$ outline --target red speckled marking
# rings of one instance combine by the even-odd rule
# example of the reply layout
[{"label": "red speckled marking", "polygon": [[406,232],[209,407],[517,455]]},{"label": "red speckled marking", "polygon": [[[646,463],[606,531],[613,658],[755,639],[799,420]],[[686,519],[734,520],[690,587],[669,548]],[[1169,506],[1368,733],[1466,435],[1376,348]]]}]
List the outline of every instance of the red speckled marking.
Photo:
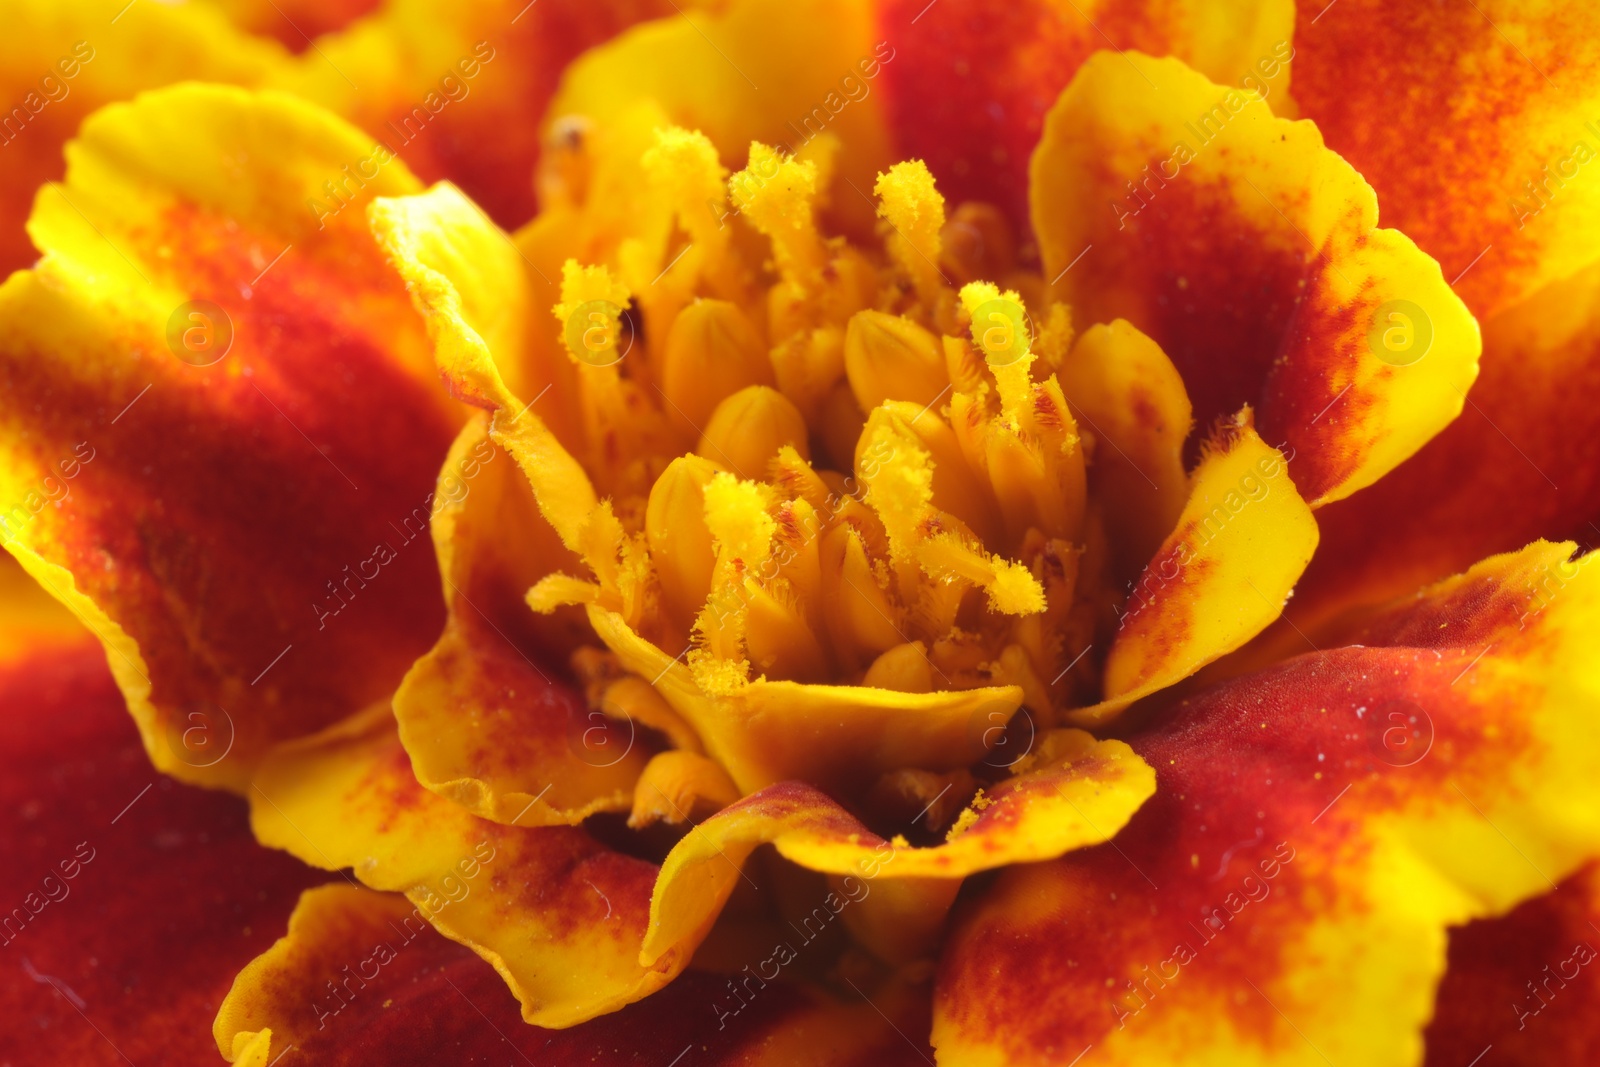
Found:
[{"label": "red speckled marking", "polygon": [[[1299,300],[1319,263],[1311,248],[1295,234],[1267,234],[1237,212],[1234,188],[1185,173],[1183,180],[1170,182],[1142,210],[1125,218],[1125,227],[1095,252],[1104,254],[1090,279],[1085,323],[1125,317],[1162,347],[1183,379],[1194,409],[1195,429],[1187,445],[1190,462],[1197,456],[1199,443],[1217,420],[1234,415],[1243,405],[1259,403],[1274,361],[1283,354]],[[1109,173],[1096,181],[1097,188],[1114,189],[1121,184]],[[1262,432],[1269,445],[1282,443]],[[1271,413],[1260,411],[1257,418],[1266,421]]]},{"label": "red speckled marking", "polygon": [[[1378,601],[1403,594],[1492,554],[1516,549],[1539,537],[1571,539],[1590,547],[1600,544],[1600,318],[1600,270],[1592,269],[1518,308],[1484,322],[1482,373],[1458,419],[1413,457],[1372,487],[1319,513],[1323,541],[1287,614],[1302,626],[1343,604]],[[1562,321],[1574,307],[1594,309],[1580,316],[1570,339],[1542,337],[1552,322]]]},{"label": "red speckled marking", "polygon": [[[43,888],[43,879],[55,872],[55,895],[0,952],[0,1063],[115,1065],[167,1063],[210,1064],[219,1062],[209,1025],[236,972],[280,934],[300,889],[329,877],[253,842],[241,800],[173,783],[150,768],[98,646],[92,643],[23,661],[0,672],[0,821],[6,861],[0,865],[0,908],[7,914]],[[61,861],[72,861],[80,842],[94,851],[72,880],[61,880]],[[57,988],[29,977],[29,970],[60,981]],[[83,1004],[81,1015],[64,991],[69,989]]]},{"label": "red speckled marking", "polygon": [[[1379,0],[1344,1],[1310,24],[1326,5],[1322,0],[1298,0],[1292,93],[1304,117],[1316,122],[1328,145],[1354,165],[1378,193],[1384,224],[1404,231],[1441,264],[1446,280],[1465,274],[1456,289],[1476,314],[1485,315],[1526,294],[1526,280],[1537,267],[1540,250],[1508,202],[1513,195],[1535,204],[1524,183],[1542,178],[1541,169],[1566,155],[1576,140],[1597,141],[1579,122],[1555,124],[1544,117],[1591,94],[1600,65],[1594,9],[1588,5],[1473,3],[1394,4]],[[1531,127],[1539,132],[1536,145],[1525,140]],[[1469,78],[1474,91],[1460,92]]]},{"label": "red speckled marking", "polygon": [[1474,922],[1451,932],[1448,970],[1439,988],[1435,1018],[1426,1032],[1427,1067],[1461,1067],[1493,1045],[1493,1051],[1481,1060],[1482,1067],[1542,1067],[1600,1062],[1600,920],[1600,878],[1593,867],[1564,881],[1557,890],[1527,902],[1501,918]]}]

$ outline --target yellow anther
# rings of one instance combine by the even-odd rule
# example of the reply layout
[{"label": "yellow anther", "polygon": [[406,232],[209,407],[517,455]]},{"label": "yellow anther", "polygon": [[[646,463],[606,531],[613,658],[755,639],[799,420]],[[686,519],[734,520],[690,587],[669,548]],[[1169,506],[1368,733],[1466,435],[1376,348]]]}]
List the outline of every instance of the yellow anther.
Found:
[{"label": "yellow anther", "polygon": [[709,692],[727,693],[748,680],[749,666],[744,653],[746,626],[752,592],[759,587],[749,577],[765,569],[777,525],[767,509],[772,502],[772,489],[756,482],[741,480],[725,472],[718,472],[704,489],[704,518],[717,554],[711,593],[698,617],[694,631],[702,643],[688,659],[699,684]]},{"label": "yellow anther", "polygon": [[1001,292],[992,282],[974,282],[961,287],[960,300],[971,320],[971,339],[983,354],[995,378],[1001,398],[1003,418],[1013,425],[1018,425],[1031,398],[1031,365],[1036,357],[1032,350],[1031,326],[1020,296],[1014,291]]},{"label": "yellow anther", "polygon": [[704,427],[719,403],[730,395],[750,385],[771,384],[774,376],[761,339],[748,317],[735,305],[721,300],[702,300],[685,307],[676,317],[667,338],[662,376],[662,391],[668,402],[668,416],[675,416],[697,437],[696,427]]},{"label": "yellow anther", "polygon": [[728,174],[710,140],[702,133],[674,127],[656,131],[656,143],[642,155],[641,163],[650,184],[663,191],[676,210],[679,223],[697,245],[711,247],[721,243],[727,234],[726,220],[729,210],[726,181]]},{"label": "yellow anther", "polygon": [[1027,615],[1045,611],[1046,603],[1043,588],[1025,565],[985,552],[969,543],[957,533],[941,533],[926,539],[919,548],[918,559],[927,572],[938,577],[960,577],[985,589],[991,611],[1009,615]]},{"label": "yellow anther", "polygon": [[939,340],[930,332],[908,319],[875,311],[862,311],[852,317],[846,330],[844,351],[846,372],[852,392],[863,411],[870,411],[886,400],[903,400],[923,405],[935,403],[950,385]]},{"label": "yellow anther", "polygon": [[780,580],[768,586],[750,590],[746,622],[746,641],[749,661],[754,669],[769,678],[807,682],[825,682],[829,673],[829,660],[808,623],[804,607],[796,591],[786,582]]},{"label": "yellow anther", "polygon": [[599,586],[592,582],[561,573],[545,575],[526,595],[526,601],[532,610],[541,614],[548,614],[566,605],[593,603],[599,599],[601,591]]},{"label": "yellow anther", "polygon": [[704,489],[704,521],[717,547],[719,578],[727,580],[735,562],[741,563],[744,573],[753,573],[767,560],[777,524],[768,511],[771,489],[756,482],[739,479],[725,472],[718,472]]},{"label": "yellow anther", "polygon": [[797,405],[810,421],[823,401],[844,372],[844,331],[835,327],[824,327],[795,333],[772,348],[769,354],[769,361],[779,389]]},{"label": "yellow anther", "polygon": [[741,390],[719,403],[707,424],[696,450],[697,454],[725,466],[743,479],[760,479],[765,477],[768,465],[782,446],[790,445],[803,457],[809,457],[807,426],[801,414],[787,398],[770,387],[756,385]]},{"label": "yellow anther", "polygon": [[584,266],[569,258],[563,265],[560,302],[553,309],[554,316],[561,325],[562,337],[571,359],[581,364],[598,367],[612,366],[626,353],[619,348],[622,333],[621,318],[631,298],[628,288],[613,277],[604,265]]},{"label": "yellow anther", "polygon": [[861,439],[857,461],[857,475],[866,487],[865,500],[880,516],[889,539],[891,558],[897,560],[911,560],[924,521],[932,514],[933,467],[930,456],[917,437],[897,415],[879,407],[871,413]]},{"label": "yellow anther", "polygon": [[905,641],[895,620],[899,611],[888,599],[880,584],[857,531],[849,525],[841,525],[830,531],[822,543],[823,608],[828,622],[828,632],[840,660],[847,662],[863,658],[869,659]]},{"label": "yellow anther", "polygon": [[1059,369],[1064,363],[1073,343],[1075,334],[1071,322],[1070,310],[1067,305],[1057,302],[1051,304],[1039,332],[1035,347],[1047,367],[1052,371]]},{"label": "yellow anther", "polygon": [[802,285],[824,264],[825,252],[815,223],[814,202],[817,192],[817,168],[815,163],[782,157],[775,149],[752,141],[747,168],[730,178],[729,189],[732,203],[758,231],[771,238],[778,270],[788,280]]},{"label": "yellow anther", "polygon": [[881,406],[901,419],[928,452],[933,468],[933,503],[941,511],[951,514],[969,526],[985,541],[998,537],[1002,528],[996,520],[994,500],[969,467],[955,433],[947,422],[930,408],[903,401],[890,401]]},{"label": "yellow anther", "polygon": [[932,175],[922,160],[912,160],[896,164],[878,176],[874,190],[880,199],[878,212],[894,231],[887,243],[892,254],[901,267],[916,283],[918,294],[930,308],[934,303],[944,280],[938,265],[942,246],[941,232],[945,224],[945,205],[943,196],[936,189]]}]

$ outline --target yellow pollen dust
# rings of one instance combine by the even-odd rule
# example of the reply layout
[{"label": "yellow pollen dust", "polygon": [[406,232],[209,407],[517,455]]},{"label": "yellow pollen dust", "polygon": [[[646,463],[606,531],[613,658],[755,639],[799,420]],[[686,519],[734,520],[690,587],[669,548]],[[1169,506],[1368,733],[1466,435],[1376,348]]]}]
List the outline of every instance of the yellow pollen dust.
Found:
[{"label": "yellow pollen dust", "polygon": [[[1022,683],[1041,715],[1080,698],[1071,679],[1053,694],[1038,679],[1057,677],[1084,642],[1067,635],[1095,610],[1082,601],[1090,526],[1083,444],[1055,373],[1072,333],[1066,307],[1039,308],[1047,328],[1038,336],[1020,292],[1045,292],[1040,280],[1016,263],[1003,217],[983,205],[950,213],[922,161],[903,161],[877,176],[877,242],[830,236],[834,181],[843,186],[838,142],[820,137],[803,159],[755,142],[744,167],[730,176],[710,141],[698,132],[663,128],[635,160],[644,187],[624,205],[599,195],[583,205],[586,233],[614,235],[594,242],[592,262],[565,264],[557,306],[558,342],[577,382],[579,437],[561,442],[579,461],[601,502],[579,522],[568,516],[587,573],[546,576],[528,599],[541,612],[579,603],[618,613],[645,640],[682,657],[703,693],[729,695],[759,678],[924,691]],[[975,217],[993,234],[981,260],[996,277],[970,281],[971,244],[946,236]],[[618,161],[594,160],[594,173],[618,173]]]}]

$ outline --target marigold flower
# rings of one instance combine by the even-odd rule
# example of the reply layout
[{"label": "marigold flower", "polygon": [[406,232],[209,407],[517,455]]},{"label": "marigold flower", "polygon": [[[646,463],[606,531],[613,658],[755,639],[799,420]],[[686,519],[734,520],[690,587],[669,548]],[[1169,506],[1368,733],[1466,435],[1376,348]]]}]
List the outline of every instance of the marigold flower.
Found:
[{"label": "marigold flower", "polygon": [[[133,6],[26,3],[5,75],[24,95],[4,138],[20,161],[0,190],[3,253],[26,267],[0,285],[0,532],[20,567],[2,573],[8,795],[25,831],[0,937],[23,961],[4,997],[41,1030],[0,1042],[1,1060],[177,1055],[251,1065],[500,1057],[505,1042],[530,1062],[1346,1063],[1567,1062],[1597,1040],[1583,969],[1595,958],[1600,576],[1578,542],[1595,515],[1593,243],[1600,92],[1590,15],[1552,8],[1401,12],[1364,0],[1299,11],[1283,0],[1095,5],[738,0],[702,5],[519,3]],[[191,882],[246,921],[242,941],[213,916],[159,937],[129,929]],[[245,800],[152,785],[116,712],[124,703],[157,770]],[[1430,171],[1407,153],[1416,143],[1457,146]],[[105,975],[70,958],[105,937]]]}]

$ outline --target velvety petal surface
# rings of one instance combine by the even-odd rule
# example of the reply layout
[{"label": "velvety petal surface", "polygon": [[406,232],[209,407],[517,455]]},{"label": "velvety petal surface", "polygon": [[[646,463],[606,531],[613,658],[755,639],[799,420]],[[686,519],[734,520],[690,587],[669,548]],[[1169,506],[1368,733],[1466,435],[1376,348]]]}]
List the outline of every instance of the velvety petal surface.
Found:
[{"label": "velvety petal surface", "polygon": [[[327,114],[286,96],[186,85],[99,112],[69,150],[68,180],[41,190],[30,229],[47,256],[0,287],[0,378],[9,401],[0,416],[0,491],[8,550],[101,638],[156,766],[184,779],[243,788],[252,764],[271,743],[314,731],[373,701],[386,701],[404,670],[437,634],[441,616],[433,558],[423,538],[439,466],[461,414],[437,386],[424,329],[367,230],[360,206],[321,222],[306,204],[319,185],[369,146],[363,135]],[[175,759],[170,744],[195,713],[216,720],[229,735],[214,759]],[[416,179],[395,165],[369,191],[414,192]]]},{"label": "velvety petal surface", "polygon": [[1091,1047],[1097,1062],[1211,1064],[1417,1063],[1436,985],[1445,970],[1448,926],[1502,912],[1548,889],[1600,850],[1600,806],[1595,795],[1597,675],[1590,648],[1600,606],[1600,572],[1590,560],[1571,566],[1567,583],[1552,591],[1544,579],[1572,547],[1539,543],[1518,554],[1493,558],[1368,621],[1346,647],[1313,653],[1194,695],[1169,709],[1129,743],[1158,773],[1158,791],[1113,843],[1045,864],[1010,869],[963,917],[943,959],[933,1038],[945,1063],[1066,1063]]},{"label": "velvety petal surface", "polygon": [[0,825],[5,854],[0,890],[0,1061],[16,1064],[69,1063],[92,1067],[163,1062],[204,1064],[216,1060],[204,1023],[220,1004],[236,972],[271,943],[303,888],[327,877],[253,842],[241,800],[172,782],[151,768],[98,644],[88,636],[0,665]]},{"label": "velvety petal surface", "polygon": [[1484,320],[1483,375],[1470,392],[1462,416],[1412,458],[1367,492],[1320,514],[1325,540],[1288,615],[1306,631],[1342,607],[1378,601],[1462,567],[1487,554],[1507,550],[1539,536],[1568,537],[1590,547],[1600,543],[1600,437],[1594,414],[1600,410],[1600,266],[1595,264]]}]

